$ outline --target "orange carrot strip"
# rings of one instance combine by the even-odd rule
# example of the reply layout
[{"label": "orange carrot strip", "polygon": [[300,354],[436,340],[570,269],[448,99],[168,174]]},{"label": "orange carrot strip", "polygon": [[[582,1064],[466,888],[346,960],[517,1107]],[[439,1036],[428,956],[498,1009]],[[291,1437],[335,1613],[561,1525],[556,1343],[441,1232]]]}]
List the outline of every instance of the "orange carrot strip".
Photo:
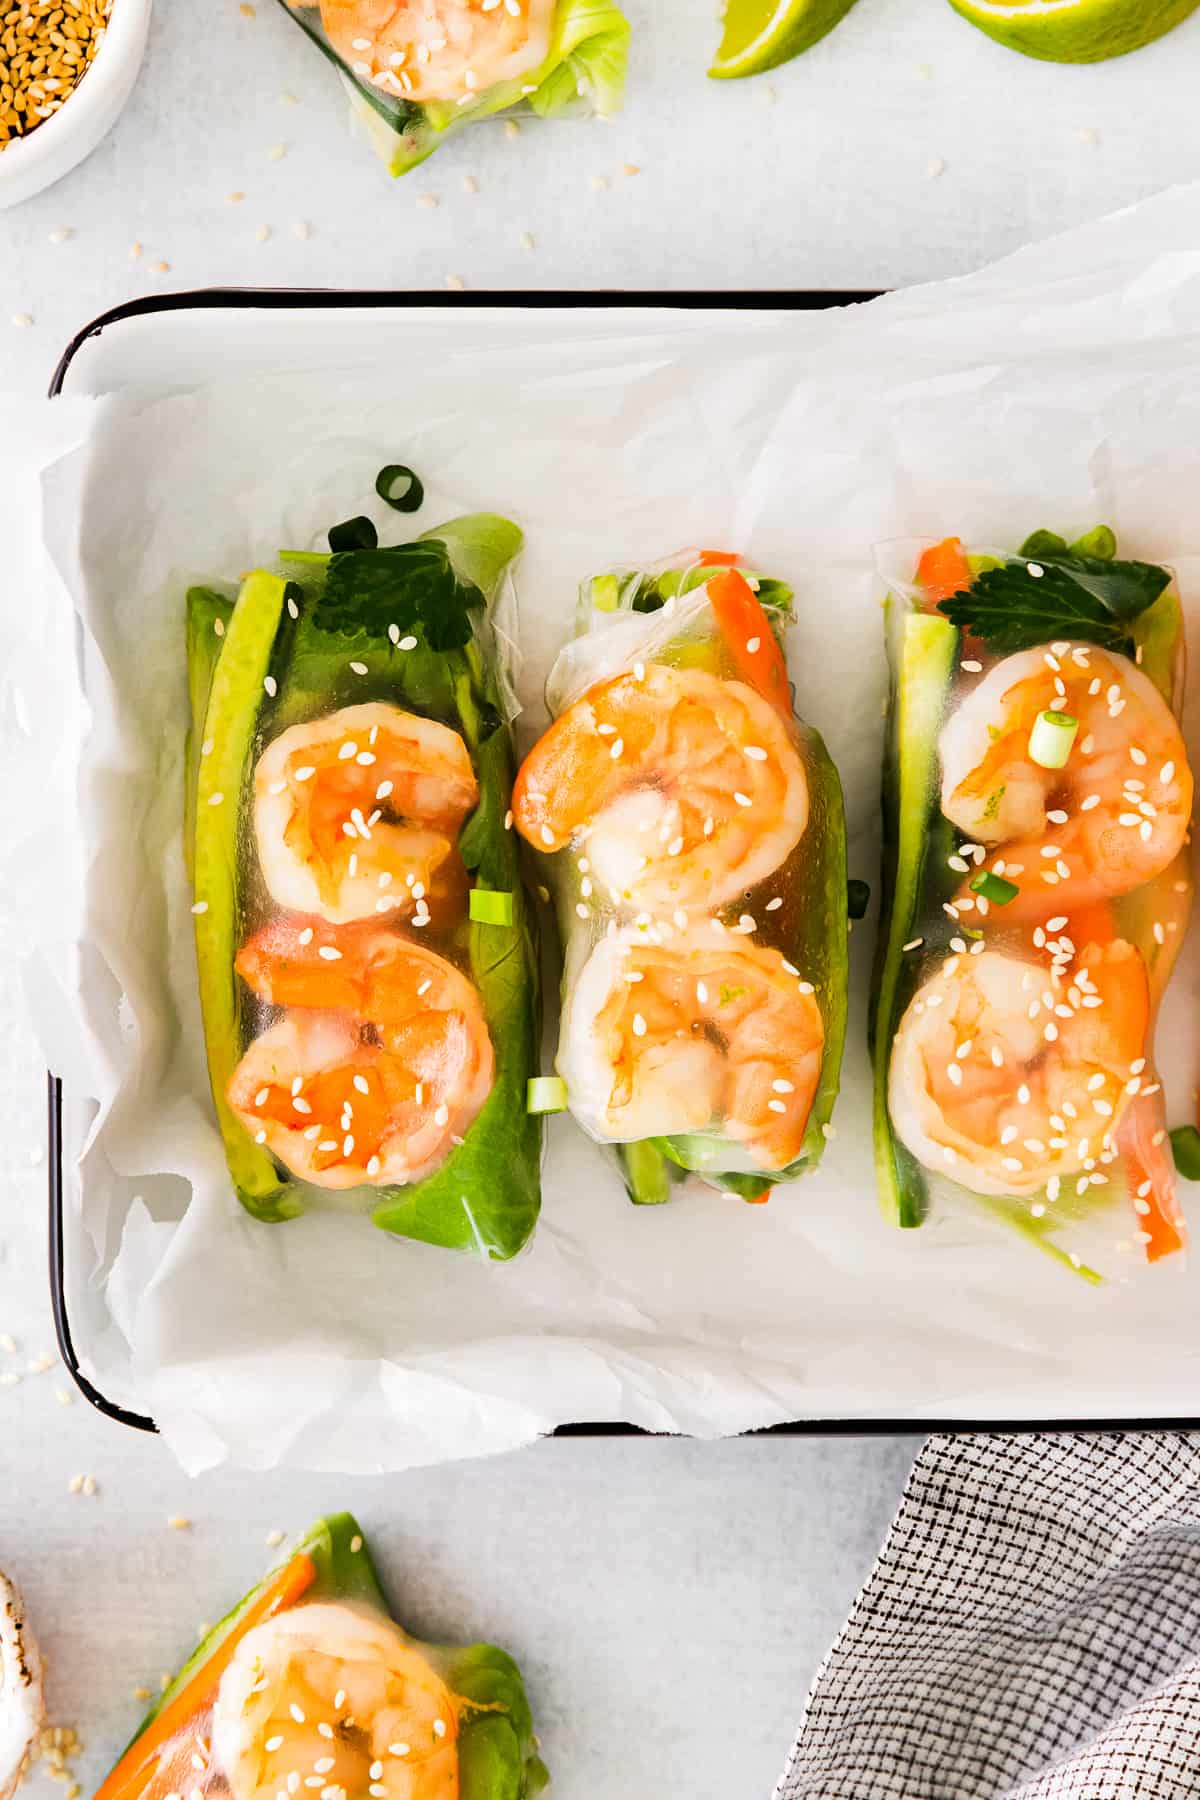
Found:
[{"label": "orange carrot strip", "polygon": [[762,1205],[767,1203],[770,1199],[774,1189],[768,1189],[760,1195],[752,1197],[748,1196],[745,1197],[745,1203],[753,1205]]},{"label": "orange carrot strip", "polygon": [[727,553],[719,550],[707,549],[699,552],[698,561],[699,566],[718,566],[734,568],[740,563],[742,557],[737,553]]},{"label": "orange carrot strip", "polygon": [[[1177,1199],[1174,1167],[1165,1150],[1165,1139],[1155,1145],[1153,1138],[1162,1125],[1161,1108],[1136,1096],[1127,1104],[1115,1135],[1131,1204],[1137,1199],[1148,1205],[1148,1212],[1137,1212],[1138,1229],[1143,1233],[1146,1258],[1151,1263],[1184,1247],[1186,1241],[1184,1219]],[[1068,929],[1079,950],[1089,943],[1104,945],[1113,942],[1117,934],[1115,916],[1110,902],[1099,901],[1071,909]],[[1149,1181],[1149,1191],[1143,1196],[1137,1192]]]},{"label": "orange carrot strip", "polygon": [[746,579],[737,571],[729,570],[718,574],[709,581],[707,590],[718,624],[727,643],[740,676],[760,693],[787,719],[791,719],[791,701],[785,661],[766,614]]},{"label": "orange carrot strip", "polygon": [[922,554],[917,565],[916,578],[932,607],[971,586],[972,574],[959,537],[950,537],[926,549]]},{"label": "orange carrot strip", "polygon": [[117,1800],[142,1794],[150,1765],[176,1734],[182,1731],[213,1698],[221,1678],[242,1639],[257,1625],[293,1605],[316,1579],[316,1566],[309,1556],[301,1552],[273,1576],[185,1687],[162,1709],[120,1759],[96,1793],[95,1800]]}]

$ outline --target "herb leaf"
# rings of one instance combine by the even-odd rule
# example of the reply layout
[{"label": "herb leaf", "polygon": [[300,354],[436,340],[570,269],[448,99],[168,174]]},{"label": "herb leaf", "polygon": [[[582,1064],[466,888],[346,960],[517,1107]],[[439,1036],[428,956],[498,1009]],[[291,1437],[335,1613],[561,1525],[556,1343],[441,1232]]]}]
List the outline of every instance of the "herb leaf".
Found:
[{"label": "herb leaf", "polygon": [[[1068,550],[1042,554],[1035,564],[1016,560],[980,573],[969,588],[941,602],[938,609],[957,626],[985,641],[996,654],[1005,655],[1057,638],[1080,639],[1126,655],[1132,652],[1129,624],[1154,603],[1171,581],[1169,570],[1140,561],[1116,561]],[[1031,566],[1042,572],[1032,575]]]},{"label": "herb leaf", "polygon": [[462,648],[473,637],[472,613],[484,608],[484,595],[478,586],[457,576],[445,544],[440,539],[424,539],[388,548],[349,550],[333,554],[327,566],[324,588],[313,613],[313,623],[319,631],[386,642],[392,625],[398,629],[391,637],[415,635],[434,652]]}]

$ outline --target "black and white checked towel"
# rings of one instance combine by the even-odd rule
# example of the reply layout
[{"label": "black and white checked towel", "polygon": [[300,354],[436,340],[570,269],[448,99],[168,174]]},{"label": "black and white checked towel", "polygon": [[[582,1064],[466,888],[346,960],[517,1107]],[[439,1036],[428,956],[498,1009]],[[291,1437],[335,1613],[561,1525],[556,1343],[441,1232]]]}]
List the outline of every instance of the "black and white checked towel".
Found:
[{"label": "black and white checked towel", "polygon": [[882,1554],[811,1691],[797,1742],[776,1791],[776,1800],[1185,1800],[1200,1800],[1200,1439],[1179,1434],[1118,1436],[934,1437],[922,1449]]}]

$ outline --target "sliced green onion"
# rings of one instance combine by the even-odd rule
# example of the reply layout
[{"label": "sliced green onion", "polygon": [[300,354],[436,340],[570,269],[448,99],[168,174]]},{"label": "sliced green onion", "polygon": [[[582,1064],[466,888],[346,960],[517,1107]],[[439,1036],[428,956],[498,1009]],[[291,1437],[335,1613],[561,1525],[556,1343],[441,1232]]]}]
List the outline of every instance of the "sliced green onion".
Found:
[{"label": "sliced green onion", "polygon": [[1078,731],[1079,721],[1069,714],[1046,709],[1038,714],[1030,733],[1028,749],[1030,757],[1039,766],[1049,769],[1061,769],[1066,765]]},{"label": "sliced green onion", "polygon": [[618,578],[612,574],[593,577],[591,584],[591,597],[593,609],[606,612],[618,610],[620,594]]},{"label": "sliced green onion", "polygon": [[985,870],[976,875],[969,884],[971,891],[995,904],[1003,906],[1011,902],[1020,892],[1018,885],[990,871]]},{"label": "sliced green onion", "polygon": [[1179,1175],[1190,1181],[1200,1180],[1200,1132],[1193,1126],[1189,1125],[1172,1130],[1169,1134],[1176,1168]]},{"label": "sliced green onion", "polygon": [[511,927],[514,920],[514,905],[513,894],[509,891],[483,889],[474,886],[469,892],[469,916],[472,921],[491,925]]},{"label": "sliced green onion", "polygon": [[378,533],[372,521],[363,514],[328,528],[328,539],[331,552],[336,554],[348,551],[377,548],[378,542]]},{"label": "sliced green onion", "polygon": [[1117,542],[1114,532],[1107,526],[1101,524],[1069,545],[1071,552],[1092,557],[1099,560],[1110,561],[1116,557]]},{"label": "sliced green onion", "polygon": [[562,1112],[567,1109],[568,1102],[566,1082],[558,1075],[530,1077],[527,1084],[527,1113],[532,1114],[545,1114]]},{"label": "sliced green onion", "polygon": [[871,892],[870,885],[864,881],[850,878],[847,883],[847,911],[849,919],[857,921],[865,917],[869,905]]},{"label": "sliced green onion", "polygon": [[375,490],[379,497],[395,510],[404,513],[412,513],[420,509],[424,499],[424,489],[421,481],[411,468],[397,464],[386,466],[378,472],[375,483]]},{"label": "sliced green onion", "polygon": [[1023,559],[1035,559],[1041,556],[1051,556],[1065,552],[1068,546],[1065,539],[1058,534],[1044,529],[1034,531],[1022,544],[1018,554]]}]

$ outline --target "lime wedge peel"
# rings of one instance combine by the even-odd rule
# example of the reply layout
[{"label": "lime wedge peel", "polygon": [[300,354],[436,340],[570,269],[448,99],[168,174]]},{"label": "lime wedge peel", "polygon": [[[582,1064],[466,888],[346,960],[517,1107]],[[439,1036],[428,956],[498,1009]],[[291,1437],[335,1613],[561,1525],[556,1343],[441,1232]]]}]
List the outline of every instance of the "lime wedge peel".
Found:
[{"label": "lime wedge peel", "polygon": [[771,70],[807,50],[835,27],[851,8],[855,0],[729,0],[725,12],[722,38],[715,60],[707,73],[715,79],[736,79]]},{"label": "lime wedge peel", "polygon": [[1196,10],[1200,0],[949,0],[954,11],[1003,46],[1039,60],[1076,64],[1102,61],[1134,52],[1166,34]]}]

